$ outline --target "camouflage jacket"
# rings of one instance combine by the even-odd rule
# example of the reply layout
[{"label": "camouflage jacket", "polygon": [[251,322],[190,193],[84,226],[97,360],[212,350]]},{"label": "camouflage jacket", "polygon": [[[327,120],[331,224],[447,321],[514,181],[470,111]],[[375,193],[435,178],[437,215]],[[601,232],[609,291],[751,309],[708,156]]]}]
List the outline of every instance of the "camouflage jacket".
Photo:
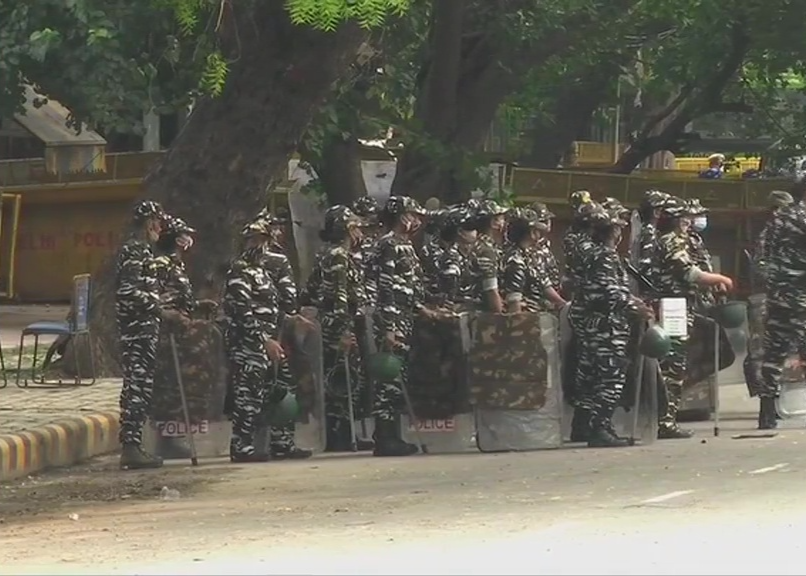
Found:
[{"label": "camouflage jacket", "polygon": [[377,273],[377,297],[376,312],[379,320],[378,325],[382,332],[399,331],[401,321],[407,320],[422,307],[425,297],[421,265],[412,242],[408,239],[390,231],[379,239],[374,256],[375,261],[373,266]]},{"label": "camouflage jacket", "polygon": [[504,299],[509,303],[521,301],[524,311],[535,312],[540,312],[547,309],[545,298],[545,290],[552,286],[544,264],[542,256],[536,258],[534,251],[530,251],[518,246],[512,245],[504,256],[501,290]]},{"label": "camouflage jacket", "polygon": [[694,282],[694,276],[699,269],[693,260],[690,252],[688,234],[680,231],[672,231],[658,236],[653,249],[647,276],[655,289],[655,293],[650,296],[656,299],[667,297],[685,297],[692,300],[696,293],[696,286]]},{"label": "camouflage jacket", "polygon": [[152,248],[144,241],[131,237],[123,243],[117,255],[116,264],[116,309],[119,314],[132,315],[142,318],[159,319],[159,286]]},{"label": "camouflage jacket", "polygon": [[561,286],[561,275],[559,265],[553,252],[549,238],[542,237],[539,241],[535,248],[535,254],[539,261],[539,265],[543,265],[551,287],[559,290]]},{"label": "camouflage jacket", "polygon": [[265,267],[276,287],[278,294],[280,311],[287,315],[296,315],[299,311],[299,305],[298,292],[291,265],[287,256],[282,252],[278,251],[279,247],[273,246],[264,252],[263,261]]},{"label": "camouflage jacket", "polygon": [[483,295],[490,290],[499,290],[498,280],[500,275],[502,262],[503,261],[502,248],[492,237],[487,234],[479,234],[474,249],[474,264],[476,268],[475,275],[477,277],[476,290],[476,298],[483,302]]},{"label": "camouflage jacket", "polygon": [[335,346],[344,334],[352,333],[355,319],[359,311],[366,303],[363,276],[352,257],[351,253],[345,247],[338,245],[331,245],[321,252],[315,266],[321,279],[321,290],[319,290],[317,299],[311,303],[319,309],[319,316],[322,327],[324,340],[328,345]]},{"label": "camouflage jacket", "polygon": [[765,282],[768,275],[767,264],[769,257],[769,245],[766,238],[769,234],[769,230],[772,224],[772,218],[764,226],[758,236],[755,243],[753,253],[753,262],[754,272],[762,282]]},{"label": "camouflage jacket", "polygon": [[476,287],[479,281],[474,274],[476,269],[473,250],[464,254],[456,243],[445,248],[440,255],[438,263],[438,291],[440,299],[440,304],[466,304],[479,302]]},{"label": "camouflage jacket", "polygon": [[232,263],[227,273],[222,307],[225,319],[228,346],[238,346],[247,344],[250,349],[263,344],[269,339],[278,337],[280,308],[278,291],[265,265],[264,254],[252,249],[248,249],[238,256]]},{"label": "camouflage jacket", "polygon": [[435,302],[439,300],[440,294],[440,281],[439,260],[446,249],[440,239],[432,236],[423,245],[420,251],[420,257],[423,273],[426,296],[429,301]]},{"label": "camouflage jacket", "polygon": [[654,251],[656,246],[657,236],[657,228],[652,222],[647,222],[642,224],[638,237],[638,249],[636,254],[631,256],[633,263],[639,272],[649,277],[650,269],[652,265]]},{"label": "camouflage jacket", "polygon": [[375,264],[375,260],[374,256],[377,245],[377,237],[364,237],[361,242],[359,247],[351,253],[352,258],[356,266],[361,272],[364,279],[365,295],[366,305],[374,307],[377,301],[377,272],[374,268]]},{"label": "camouflage jacket", "polygon": [[692,261],[702,270],[708,272],[713,272],[713,264],[710,252],[708,250],[701,235],[694,231],[688,231],[688,239],[689,249]]},{"label": "camouflage jacket", "polygon": [[767,276],[767,297],[770,302],[800,310],[806,307],[806,238],[806,205],[801,201],[779,209],[774,215],[769,226],[765,241],[767,258],[766,268]]},{"label": "camouflage jacket", "polygon": [[589,235],[586,231],[571,227],[566,233],[563,239],[563,245],[565,260],[565,279],[571,283],[575,290],[579,279],[584,272],[583,262],[585,253],[592,247],[593,243]]},{"label": "camouflage jacket", "polygon": [[572,308],[578,313],[598,313],[626,320],[628,314],[637,313],[637,301],[631,293],[628,278],[620,257],[616,249],[601,243],[593,243],[590,249],[585,255],[582,275],[579,279],[580,283],[572,303]]},{"label": "camouflage jacket", "polygon": [[192,314],[196,307],[196,300],[190,280],[187,274],[185,263],[178,254],[164,254],[157,257],[154,261],[159,289],[161,308],[178,311],[188,315]]}]

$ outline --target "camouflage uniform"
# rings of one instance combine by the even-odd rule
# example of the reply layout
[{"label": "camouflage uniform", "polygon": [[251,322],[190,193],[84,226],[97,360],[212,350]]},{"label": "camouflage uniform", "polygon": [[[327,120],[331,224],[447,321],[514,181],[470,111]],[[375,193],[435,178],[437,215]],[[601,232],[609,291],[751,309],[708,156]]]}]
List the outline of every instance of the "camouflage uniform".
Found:
[{"label": "camouflage uniform", "polygon": [[565,276],[562,282],[564,294],[568,297],[573,293],[577,277],[582,275],[581,263],[582,256],[591,246],[590,237],[584,221],[577,218],[581,207],[592,202],[589,192],[584,190],[580,190],[572,193],[569,198],[569,203],[574,215],[573,219],[563,238],[563,248],[565,264]]},{"label": "camouflage uniform", "polygon": [[[503,262],[503,246],[485,231],[479,231],[474,256],[476,269],[475,273],[478,279],[477,286],[477,297],[481,303],[485,303],[485,294],[490,291],[499,289],[498,282]],[[492,200],[484,200],[471,205],[471,209],[475,212],[476,219],[480,219],[502,215],[506,213],[506,209]]]},{"label": "camouflage uniform", "polygon": [[[693,224],[688,233],[688,248],[693,262],[703,271],[711,273],[714,271],[711,255],[705,244],[704,240],[699,231],[695,230]],[[696,308],[700,310],[705,310],[713,306],[716,302],[713,292],[710,288],[699,287],[696,291]],[[702,206],[699,200],[695,199],[687,200],[688,213],[692,218],[703,217],[707,214],[708,210]]]},{"label": "camouflage uniform", "polygon": [[759,415],[759,428],[765,429],[777,427],[774,400],[780,392],[780,383],[785,361],[794,348],[799,349],[802,357],[806,335],[806,250],[806,206],[802,200],[777,210],[769,225],[766,240],[768,256],[766,266],[767,279],[766,286],[766,319],[763,346],[762,382],[758,392],[762,403]]},{"label": "camouflage uniform", "polygon": [[[268,243],[263,255],[263,263],[277,291],[280,314],[279,319],[279,334],[284,336],[287,317],[299,315],[299,301],[297,288],[292,267],[283,247],[279,242],[276,233],[278,227],[285,227],[289,222],[287,218],[271,214],[268,210],[263,210],[257,217],[268,223],[272,231],[272,242]],[[295,425],[292,423],[285,426],[271,426],[270,431],[270,448],[272,457],[276,459],[289,458],[304,458],[313,454],[309,451],[298,449],[294,442]],[[296,395],[296,382],[287,358],[277,364],[273,385]]]},{"label": "camouflage uniform", "polygon": [[[516,238],[511,238],[511,242],[504,256],[501,289],[502,294],[508,306],[517,302],[521,302],[521,311],[537,313],[546,311],[545,291],[552,286],[542,257],[536,256],[534,247],[528,248],[519,244]],[[537,213],[530,209],[518,208],[510,211],[508,230],[510,234],[529,234],[532,229],[538,229],[547,230],[546,224],[539,221]]]},{"label": "camouflage uniform", "polygon": [[[457,240],[443,250],[437,263],[439,304],[454,307],[469,307],[477,310],[480,302],[476,288],[478,280],[475,274],[477,269],[473,245],[461,245],[461,240]],[[473,210],[468,205],[462,205],[451,208],[445,219],[445,226],[459,229],[473,225],[475,217]]]},{"label": "camouflage uniform", "polygon": [[560,268],[553,251],[548,235],[551,225],[551,221],[555,216],[544,203],[533,203],[530,208],[536,212],[537,216],[538,222],[544,224],[546,229],[543,235],[541,236],[535,249],[535,255],[542,264],[549,281],[550,286],[555,289],[558,293],[561,292],[562,283]]},{"label": "camouflage uniform", "polygon": [[[660,207],[665,200],[669,198],[669,194],[656,190],[650,190],[646,192],[639,208],[641,222],[634,243],[630,248],[630,260],[635,269],[645,276],[649,276],[653,258],[653,253],[657,239],[657,229],[651,214]],[[636,283],[639,295],[647,292],[647,287]]]},{"label": "camouflage uniform", "polygon": [[767,238],[769,229],[774,219],[775,214],[783,207],[791,205],[794,201],[792,197],[788,192],[782,191],[772,191],[768,197],[768,201],[773,211],[769,220],[767,221],[759,234],[754,247],[753,258],[754,271],[762,282],[766,281],[767,273],[766,275],[767,262],[770,256]]},{"label": "camouflage uniform", "polygon": [[[425,296],[420,262],[410,238],[392,230],[379,239],[375,253],[378,289],[375,323],[377,346],[380,351],[387,348],[386,333],[394,333],[396,341],[394,353],[402,358],[401,384],[397,381],[377,382],[374,403],[376,455],[404,455],[416,452],[416,447],[403,443],[399,437],[397,419],[404,402],[401,385],[405,385],[408,369],[407,364],[410,342],[416,315],[423,306]],[[413,214],[425,214],[422,208],[413,198],[402,196],[390,196],[384,209],[387,215],[398,218]]]},{"label": "camouflage uniform", "polygon": [[[342,339],[346,336],[354,335],[355,320],[359,311],[365,304],[363,274],[356,264],[345,241],[349,234],[349,226],[359,226],[359,219],[348,207],[338,205],[330,208],[325,215],[325,230],[329,243],[314,266],[321,271],[322,287],[319,298],[314,304],[318,308],[322,331],[324,354],[324,368],[326,376],[326,406],[328,422],[328,446],[331,451],[348,451],[353,440],[349,435],[350,429],[345,359],[345,353],[342,347]],[[352,347],[347,354],[347,363],[350,371],[354,416],[359,419],[364,417],[360,400],[363,377],[361,359],[357,348]]]},{"label": "camouflage uniform", "polygon": [[[231,460],[248,462],[268,460],[268,454],[256,454],[254,443],[259,419],[268,403],[283,396],[273,385],[275,367],[265,348],[267,341],[279,339],[280,298],[277,289],[265,265],[266,252],[264,246],[248,247],[232,262],[227,274],[223,306],[226,323],[225,339],[231,370],[231,382],[233,397],[231,455]],[[268,238],[271,234],[271,224],[264,218],[257,218],[246,226],[241,234],[245,237],[259,235]]]},{"label": "camouflage uniform", "polygon": [[440,231],[445,221],[447,214],[447,210],[441,209],[429,212],[428,216],[429,220],[426,226],[424,242],[419,252],[419,257],[422,265],[426,300],[430,303],[436,303],[439,299],[440,290],[439,285],[439,261],[447,247],[440,237]]},{"label": "camouflage uniform", "polygon": [[[197,303],[185,265],[177,245],[179,236],[195,234],[195,230],[182,219],[171,216],[164,216],[162,231],[157,246],[159,253],[154,261],[160,296],[160,303],[163,310],[177,313],[189,318],[196,309]],[[169,336],[173,333],[178,346],[184,345],[185,350],[197,352],[209,363],[209,350],[199,350],[201,342],[193,338],[194,326],[179,331],[171,322],[162,322],[156,362],[152,418],[157,422],[183,419],[181,396],[176,379],[173,351]],[[199,407],[205,405],[207,399],[194,393],[196,384],[204,384],[204,377],[196,380],[186,382],[186,396],[192,420],[201,411]],[[164,456],[180,458],[190,456],[183,446],[174,442],[175,438],[161,438],[160,450]],[[187,358],[183,355],[181,359],[187,363]]]},{"label": "camouflage uniform", "polygon": [[[617,251],[603,240],[594,241],[592,248],[584,255],[583,275],[579,277],[578,291],[572,302],[569,316],[573,325],[578,348],[576,388],[586,393],[579,403],[590,411],[590,434],[588,441],[590,446],[623,446],[627,443],[616,436],[612,422],[612,416],[626,383],[629,360],[627,355],[631,332],[631,316],[637,313],[637,301],[630,292],[627,278]],[[597,207],[588,217],[594,230],[605,235],[615,226],[627,226],[618,210],[608,210]]]},{"label": "camouflage uniform", "polygon": [[[688,309],[687,318],[689,335],[694,327],[694,308],[696,288],[695,281],[700,270],[693,261],[689,249],[688,233],[678,230],[659,234],[653,251],[648,276],[656,291],[652,296],[656,304],[664,297],[686,298]],[[683,385],[687,374],[688,336],[684,337],[672,337],[672,348],[669,354],[660,361],[667,398],[667,407],[659,422],[659,437],[666,438],[687,437],[691,435],[677,427],[677,414],[679,410]],[[671,197],[664,202],[660,209],[664,218],[675,219],[687,216],[688,210],[684,202],[680,198]]]},{"label": "camouflage uniform", "polygon": [[380,209],[377,201],[372,196],[364,196],[355,200],[352,207],[353,212],[363,220],[362,224],[365,229],[364,235],[357,249],[352,252],[354,261],[364,278],[366,305],[373,308],[377,300],[377,273],[373,269],[374,261],[373,256],[378,238],[378,234],[371,234],[367,232],[367,228],[377,228]]},{"label": "camouflage uniform", "polygon": [[[159,301],[159,289],[153,252],[149,242],[133,234],[122,245],[117,255],[116,266],[116,289],[115,296],[116,316],[121,348],[121,366],[123,374],[123,382],[120,398],[120,422],[119,439],[125,450],[120,462],[122,466],[149,467],[161,465],[161,460],[144,453],[141,448],[143,427],[147,419],[152,397],[156,364],[156,355],[161,319]],[[142,226],[150,219],[164,217],[161,206],[154,201],[141,201],[134,207],[134,224]]]}]

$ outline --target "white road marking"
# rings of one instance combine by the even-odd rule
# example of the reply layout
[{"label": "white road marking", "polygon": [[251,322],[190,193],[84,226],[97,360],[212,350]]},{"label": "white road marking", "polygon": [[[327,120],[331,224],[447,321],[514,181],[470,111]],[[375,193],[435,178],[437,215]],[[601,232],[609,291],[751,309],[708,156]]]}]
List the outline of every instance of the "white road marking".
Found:
[{"label": "white road marking", "polygon": [[681,491],[676,491],[665,494],[647,499],[640,502],[640,504],[651,504],[663,502],[689,494],[694,492],[694,490],[683,490]]},{"label": "white road marking", "polygon": [[762,474],[774,471],[779,470],[788,466],[788,463],[781,463],[773,466],[765,467],[750,471],[748,474],[754,475],[758,474]]}]

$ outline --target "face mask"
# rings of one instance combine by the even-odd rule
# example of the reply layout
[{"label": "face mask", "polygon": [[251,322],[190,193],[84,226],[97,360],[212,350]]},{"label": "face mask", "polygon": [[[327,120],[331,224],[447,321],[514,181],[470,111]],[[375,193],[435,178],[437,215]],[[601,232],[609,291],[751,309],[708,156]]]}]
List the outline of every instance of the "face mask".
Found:
[{"label": "face mask", "polygon": [[703,216],[698,216],[693,219],[692,223],[692,227],[695,231],[699,232],[704,231],[707,227],[707,217]]}]

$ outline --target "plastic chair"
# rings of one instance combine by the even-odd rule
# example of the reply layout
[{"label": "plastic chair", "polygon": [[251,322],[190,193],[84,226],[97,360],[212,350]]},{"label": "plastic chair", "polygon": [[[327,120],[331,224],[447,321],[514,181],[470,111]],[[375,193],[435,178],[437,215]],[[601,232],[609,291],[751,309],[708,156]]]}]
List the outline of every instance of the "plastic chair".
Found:
[{"label": "plastic chair", "polygon": [[[17,387],[49,387],[72,386],[90,386],[96,382],[96,371],[94,353],[89,326],[90,273],[73,276],[73,295],[72,293],[70,319],[64,322],[42,321],[35,322],[25,327],[21,332],[17,364],[16,383]],[[74,362],[75,376],[73,381],[55,380],[46,380],[44,375],[37,376],[36,371],[39,348],[39,339],[43,336],[61,336],[69,338],[74,344],[73,358]],[[22,358],[25,339],[30,336],[34,336],[34,350],[30,377],[20,381]],[[91,379],[87,380],[82,378],[80,355],[76,349],[79,337],[86,342],[90,359]]]}]

